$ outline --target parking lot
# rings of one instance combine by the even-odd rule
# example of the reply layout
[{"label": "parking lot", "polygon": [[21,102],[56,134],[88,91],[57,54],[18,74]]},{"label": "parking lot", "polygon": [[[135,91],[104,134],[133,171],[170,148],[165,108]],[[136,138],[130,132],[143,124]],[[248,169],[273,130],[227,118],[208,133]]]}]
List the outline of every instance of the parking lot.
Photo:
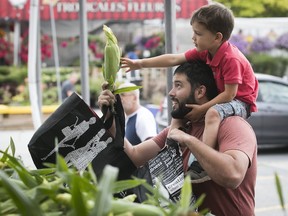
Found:
[{"label": "parking lot", "polygon": [[275,172],[279,175],[282,187],[285,203],[286,210],[288,207],[288,154],[288,148],[285,149],[273,150],[258,151],[258,171],[256,189],[256,212],[255,212],[257,216],[278,216],[287,215],[288,212],[285,214],[282,209],[280,203],[276,187],[275,180]]}]

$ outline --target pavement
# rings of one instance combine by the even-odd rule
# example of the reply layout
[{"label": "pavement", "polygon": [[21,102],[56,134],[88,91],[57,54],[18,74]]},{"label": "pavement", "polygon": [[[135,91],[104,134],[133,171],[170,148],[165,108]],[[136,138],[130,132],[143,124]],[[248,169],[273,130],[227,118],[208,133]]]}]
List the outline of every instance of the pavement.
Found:
[{"label": "pavement", "polygon": [[[29,113],[24,115],[1,115],[0,120],[0,149],[5,150],[9,146],[11,138],[13,140],[15,147],[15,156],[21,159],[26,167],[29,168],[34,169],[35,167],[27,147],[30,140],[35,132],[33,124],[32,117]],[[43,121],[49,116],[44,114]],[[11,151],[8,152],[11,153]]]},{"label": "pavement", "polygon": [[[29,115],[11,115],[4,117],[2,116],[0,120],[0,150],[6,150],[10,143],[11,138],[12,139],[15,145],[15,156],[21,158],[21,159],[26,167],[31,169],[35,168],[35,166],[30,155],[29,151],[27,146],[35,131],[33,127],[32,117]],[[11,151],[8,152],[11,153]]]}]

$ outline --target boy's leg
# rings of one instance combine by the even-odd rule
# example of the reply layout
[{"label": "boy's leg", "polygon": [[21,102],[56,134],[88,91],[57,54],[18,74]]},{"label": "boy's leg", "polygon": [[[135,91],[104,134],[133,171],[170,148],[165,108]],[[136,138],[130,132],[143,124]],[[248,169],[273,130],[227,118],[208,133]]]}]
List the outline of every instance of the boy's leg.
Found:
[{"label": "boy's leg", "polygon": [[202,139],[203,143],[213,148],[215,148],[217,141],[217,136],[220,123],[222,118],[219,113],[218,110],[214,109],[214,107],[212,107],[206,112],[205,119],[205,126]]},{"label": "boy's leg", "polygon": [[[210,108],[207,112],[205,116],[205,128],[203,134],[203,139],[202,137],[203,142],[213,148],[215,148],[217,141],[217,136],[219,127],[222,120],[227,117],[235,115],[245,118],[249,117],[249,106],[243,102],[238,100],[234,100],[228,103],[218,104]],[[191,183],[200,183],[211,179],[203,169],[196,159],[195,159],[190,166],[187,174],[189,174],[191,178]]]},{"label": "boy's leg", "polygon": [[[205,116],[205,126],[202,139],[203,143],[208,144],[211,148],[215,148],[217,141],[216,143],[218,131],[221,120],[221,118],[217,110],[212,107],[207,111],[207,112]],[[188,172],[186,173],[190,175],[191,181],[193,183],[199,183],[204,182],[210,180],[210,178],[207,174],[206,172],[195,158],[195,159],[190,166]]]}]

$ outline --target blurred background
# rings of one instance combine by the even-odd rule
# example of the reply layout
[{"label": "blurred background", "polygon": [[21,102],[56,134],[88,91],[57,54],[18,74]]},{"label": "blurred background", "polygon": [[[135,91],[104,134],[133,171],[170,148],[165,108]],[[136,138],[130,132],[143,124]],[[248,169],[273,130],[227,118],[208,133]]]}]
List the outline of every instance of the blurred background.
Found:
[{"label": "blurred background", "polygon": [[[145,1],[141,0],[127,1],[97,1],[87,0],[88,59],[90,103],[91,107],[97,107],[96,101],[103,81],[102,74],[103,52],[105,41],[102,29],[103,23],[111,28],[118,39],[123,56],[132,51],[136,53],[139,58],[154,56],[165,53],[165,37],[164,0]],[[283,77],[287,75],[288,55],[288,7],[287,0],[255,1],[223,1],[218,1],[231,8],[235,16],[235,28],[230,41],[238,47],[247,57],[251,61],[254,71]],[[39,29],[40,51],[38,73],[41,80],[42,105],[59,105],[59,86],[69,75],[74,70],[81,75],[79,46],[80,48],[79,7],[79,0],[39,0]],[[28,80],[27,66],[29,47],[29,18],[30,0],[2,0],[0,11],[0,104],[5,105],[21,106],[30,104],[29,95],[27,84]],[[144,103],[160,105],[166,93],[167,78],[165,69],[146,69],[133,74],[126,74],[120,70],[118,78],[119,83],[128,80],[142,85],[141,98]],[[199,0],[176,0],[176,24],[175,28],[176,42],[176,52],[182,52],[193,47],[192,39],[192,29],[189,23],[191,14],[198,8],[213,1]],[[77,92],[81,94],[81,77],[76,85]]]}]

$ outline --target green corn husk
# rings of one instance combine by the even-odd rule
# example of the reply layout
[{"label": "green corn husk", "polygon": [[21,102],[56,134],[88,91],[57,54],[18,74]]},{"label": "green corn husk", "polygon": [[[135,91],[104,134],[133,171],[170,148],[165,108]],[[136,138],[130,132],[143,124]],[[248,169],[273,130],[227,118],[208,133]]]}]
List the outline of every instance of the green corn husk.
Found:
[{"label": "green corn husk", "polygon": [[[125,92],[132,91],[141,88],[141,86],[131,87],[126,87],[119,89],[115,89],[115,84],[117,76],[117,72],[119,71],[120,67],[121,50],[120,49],[118,45],[118,41],[116,37],[112,31],[108,26],[104,25],[103,26],[103,30],[105,34],[106,38],[106,44],[104,50],[104,63],[102,67],[103,71],[103,75],[104,79],[108,82],[109,87],[108,88],[115,94],[119,94]],[[115,113],[114,107],[111,103],[111,109],[112,113]]]},{"label": "green corn husk", "polygon": [[119,47],[118,44],[117,38],[109,27],[105,25],[103,25],[103,30],[105,34],[106,38],[106,44],[104,50],[104,59],[103,70],[103,74],[105,81],[107,81],[109,85],[109,88],[112,92],[114,89],[115,82],[116,80],[118,70],[119,72],[120,66],[120,62],[121,52]]}]

